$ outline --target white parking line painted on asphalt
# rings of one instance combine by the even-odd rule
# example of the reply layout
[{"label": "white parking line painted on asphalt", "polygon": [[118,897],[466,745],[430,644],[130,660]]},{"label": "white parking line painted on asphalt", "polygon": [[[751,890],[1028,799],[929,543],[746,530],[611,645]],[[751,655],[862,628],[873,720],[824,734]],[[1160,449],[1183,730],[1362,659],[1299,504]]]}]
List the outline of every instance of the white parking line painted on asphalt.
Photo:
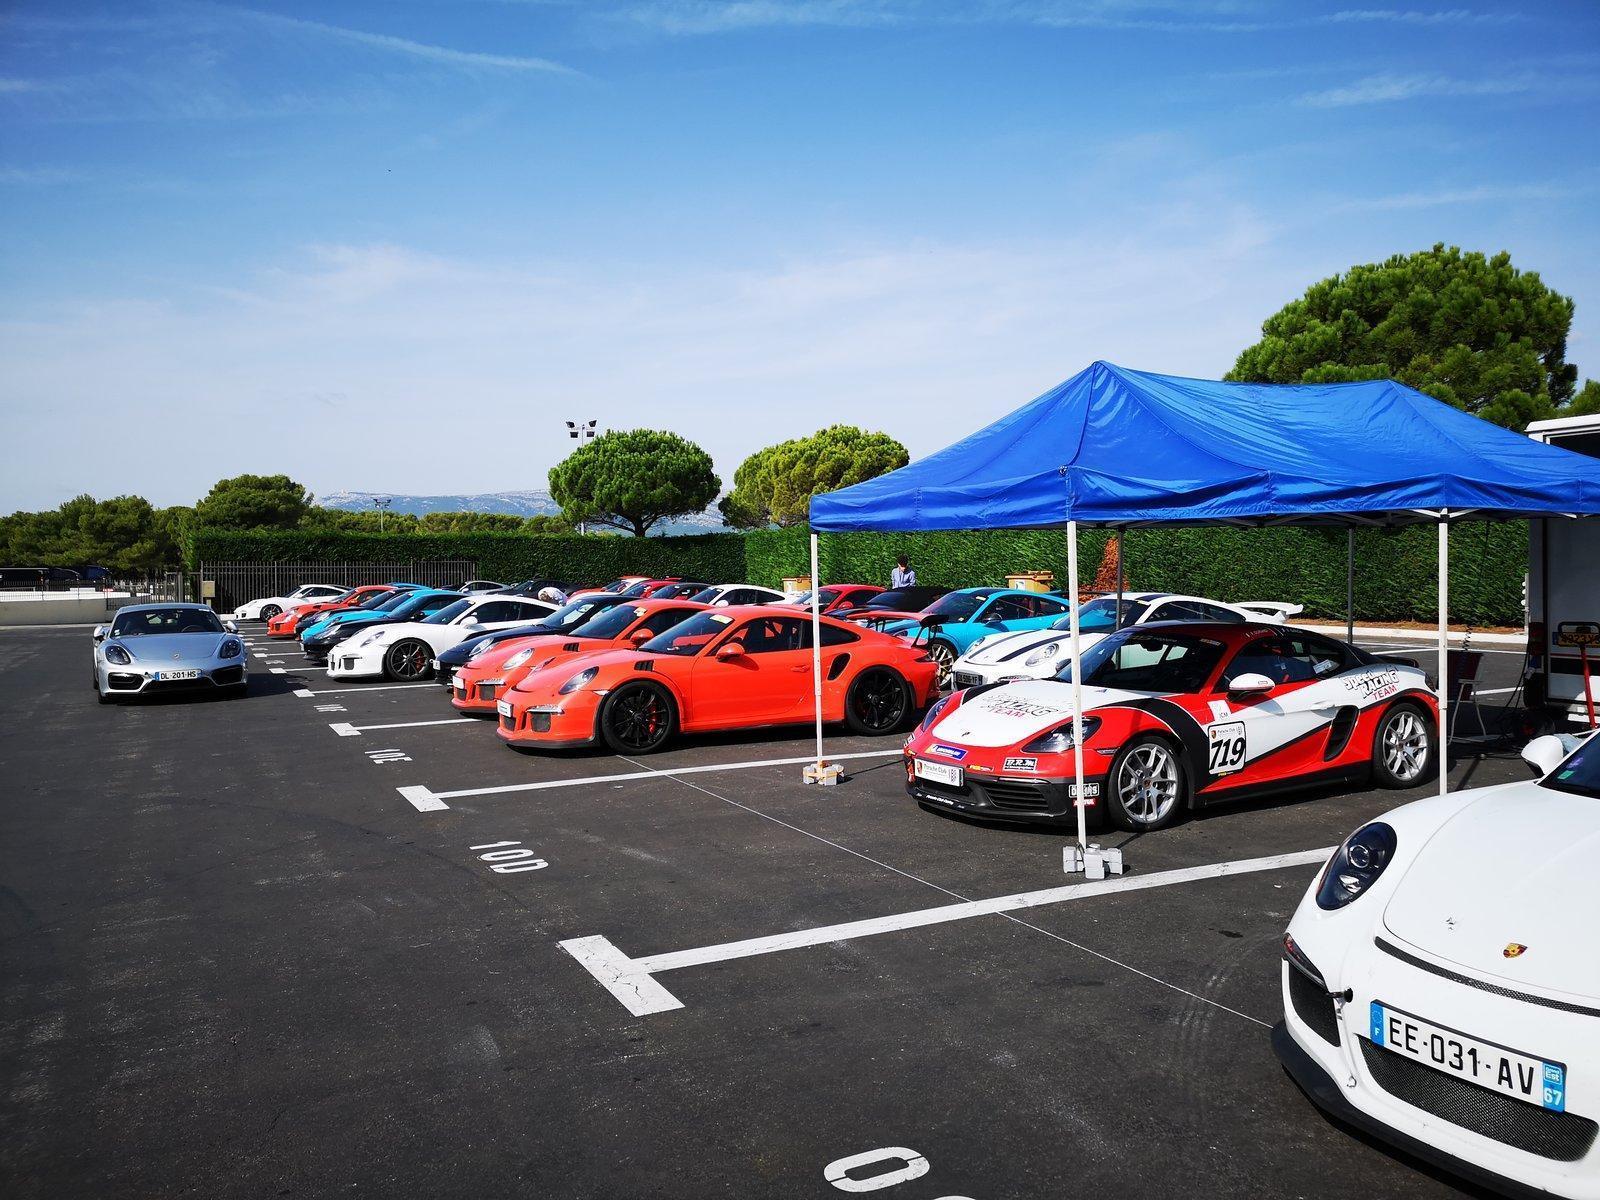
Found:
[{"label": "white parking line painted on asphalt", "polygon": [[286,674],[286,669],[281,667],[274,667],[269,669],[271,674]]},{"label": "white parking line painted on asphalt", "polygon": [[293,693],[298,696],[309,697],[321,695],[344,694],[355,692],[365,692],[383,690],[393,690],[413,688],[438,688],[439,685],[429,682],[419,683],[380,685],[370,685],[359,687],[336,689],[314,690],[301,690]]},{"label": "white parking line painted on asphalt", "polygon": [[1145,876],[1132,875],[942,906],[858,921],[631,959],[601,935],[559,942],[560,946],[586,967],[599,983],[636,1016],[683,1007],[683,1003],[650,977],[663,972],[948,922],[1097,897],[1105,895],[1326,862],[1334,847],[1160,872]]},{"label": "white parking line painted on asphalt", "polygon": [[[665,776],[670,777],[693,774],[749,769],[770,766],[812,763],[815,756],[796,757],[672,768],[567,779],[436,792],[420,785],[397,789],[415,805],[418,797],[426,796],[434,801],[426,811],[433,811],[448,807],[443,801],[456,798],[564,788],[605,783],[613,783]],[[891,750],[827,755],[829,761],[898,757],[901,751]]]},{"label": "white parking line painted on asphalt", "polygon": [[460,724],[464,723],[483,724],[477,718],[464,718],[444,719],[357,726],[349,723],[331,723],[330,728],[343,737],[360,736],[364,731]]}]

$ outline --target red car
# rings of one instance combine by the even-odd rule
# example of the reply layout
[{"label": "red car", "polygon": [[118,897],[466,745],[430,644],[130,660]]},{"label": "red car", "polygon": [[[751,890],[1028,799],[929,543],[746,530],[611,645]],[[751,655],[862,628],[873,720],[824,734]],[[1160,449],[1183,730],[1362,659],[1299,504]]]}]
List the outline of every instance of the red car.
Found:
[{"label": "red car", "polygon": [[[818,588],[818,604],[820,613],[842,615],[864,605],[875,596],[886,590],[878,585],[854,584],[834,584]],[[808,590],[786,607],[794,607],[810,612],[811,596]]]},{"label": "red car", "polygon": [[280,613],[267,622],[268,637],[289,638],[295,635],[297,622],[303,617],[359,607],[369,600],[392,594],[396,589],[386,584],[359,586],[332,600],[299,605]]},{"label": "red car", "polygon": [[[1336,780],[1371,779],[1388,788],[1422,784],[1437,768],[1438,705],[1428,676],[1410,660],[1380,657],[1341,641],[1290,627],[1252,623],[1160,622],[1114,632],[1082,653],[1085,802],[1120,828],[1143,832],[1169,825],[1189,809],[1240,796]],[[907,791],[925,807],[1008,821],[1076,822],[1073,693],[1068,665],[1056,678],[980,686],[954,693],[932,707],[905,745]]]},{"label": "red car", "polygon": [[[704,611],[638,647],[575,656],[534,673],[498,704],[500,738],[517,747],[560,748],[602,743],[619,754],[643,754],[664,748],[677,733],[794,724],[812,719],[813,679],[810,618],[764,606],[732,606]],[[935,665],[925,653],[904,641],[822,617],[823,718],[862,734],[893,734],[936,695]]]},{"label": "red car", "polygon": [[497,701],[516,688],[530,673],[572,656],[601,650],[637,646],[705,609],[706,605],[680,600],[642,600],[621,603],[607,609],[576,628],[561,634],[534,634],[501,642],[475,657],[457,671],[452,681],[452,704],[459,711],[494,715]]}]

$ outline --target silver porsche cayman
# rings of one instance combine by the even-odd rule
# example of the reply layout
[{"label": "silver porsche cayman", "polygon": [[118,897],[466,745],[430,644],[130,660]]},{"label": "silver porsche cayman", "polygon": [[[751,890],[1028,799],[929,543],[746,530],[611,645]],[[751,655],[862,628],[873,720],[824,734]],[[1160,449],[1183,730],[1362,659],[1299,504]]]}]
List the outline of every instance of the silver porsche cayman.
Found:
[{"label": "silver porsche cayman", "polygon": [[94,686],[101,703],[110,703],[120,696],[148,695],[180,691],[221,691],[230,695],[244,695],[248,686],[245,648],[232,622],[224,622],[206,605],[187,603],[161,603],[126,606],[118,611],[109,626],[97,626],[94,631]]}]

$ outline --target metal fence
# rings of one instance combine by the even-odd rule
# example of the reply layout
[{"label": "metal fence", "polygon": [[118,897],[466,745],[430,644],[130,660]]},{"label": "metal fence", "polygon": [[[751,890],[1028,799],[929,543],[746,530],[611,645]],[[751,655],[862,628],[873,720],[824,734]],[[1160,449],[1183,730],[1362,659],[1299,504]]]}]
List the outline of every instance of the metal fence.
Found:
[{"label": "metal fence", "polygon": [[377,563],[367,562],[224,562],[200,563],[198,579],[215,583],[214,607],[220,612],[231,612],[240,605],[256,598],[286,595],[306,583],[324,583],[351,587],[393,581],[404,581],[439,587],[455,587],[477,576],[477,560],[414,560],[406,562]]}]

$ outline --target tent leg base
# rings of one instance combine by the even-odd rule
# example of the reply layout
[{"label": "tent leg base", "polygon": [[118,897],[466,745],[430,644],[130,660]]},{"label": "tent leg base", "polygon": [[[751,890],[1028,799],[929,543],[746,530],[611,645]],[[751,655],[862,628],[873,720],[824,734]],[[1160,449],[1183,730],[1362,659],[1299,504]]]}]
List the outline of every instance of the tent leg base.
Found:
[{"label": "tent leg base", "polygon": [[1124,875],[1125,867],[1121,848],[1103,848],[1096,844],[1083,847],[1074,843],[1065,847],[1063,853],[1063,869],[1065,874],[1082,874],[1088,882],[1102,880],[1110,876]]},{"label": "tent leg base", "polygon": [[802,774],[803,782],[807,784],[815,784],[823,786],[833,786],[839,783],[843,772],[842,765],[834,763],[813,763],[804,767]]}]

